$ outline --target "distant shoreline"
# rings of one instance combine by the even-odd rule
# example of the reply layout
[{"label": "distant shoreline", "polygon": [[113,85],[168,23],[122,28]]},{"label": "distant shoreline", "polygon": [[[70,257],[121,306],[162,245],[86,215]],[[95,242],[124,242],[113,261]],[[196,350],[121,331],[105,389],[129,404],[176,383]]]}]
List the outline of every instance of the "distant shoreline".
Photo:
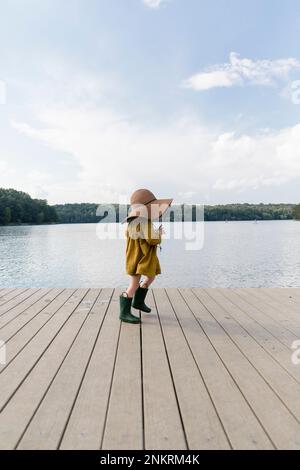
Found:
[{"label": "distant shoreline", "polygon": [[[107,203],[72,203],[49,205],[47,200],[34,199],[28,194],[18,190],[0,188],[0,226],[39,225],[62,224],[93,223],[104,222],[109,223],[120,222],[125,218],[130,208],[129,204]],[[166,213],[163,220],[172,222],[207,221],[244,221],[283,220],[300,219],[300,204],[278,203],[260,203],[256,204],[244,203],[220,204],[211,205],[207,204],[183,204],[173,203]]]},{"label": "distant shoreline", "polygon": [[[296,218],[296,212],[297,205],[284,203],[274,204],[258,204],[241,203],[237,204],[210,205],[190,204],[173,204],[165,216],[165,220],[170,220],[170,222],[191,221],[203,220],[208,221],[215,221],[280,220],[290,220]],[[125,215],[128,213],[129,205],[109,204],[95,204],[91,203],[69,204],[52,205],[57,215],[57,221],[60,223],[96,223],[101,221],[101,215],[104,222],[118,222],[124,219]]]},{"label": "distant shoreline", "polygon": [[[162,221],[162,223],[183,223],[196,222],[215,223],[220,222],[224,223],[245,222],[259,223],[264,222],[287,222],[289,221],[300,222],[300,220],[290,218],[288,219],[264,219],[256,220],[258,219],[240,220],[209,220],[199,221],[201,220],[195,221]],[[16,223],[4,225],[0,224],[0,228],[5,227],[28,227],[33,226],[37,227],[48,226],[74,225],[89,225],[101,223],[115,223],[120,224],[120,222],[104,222],[99,221],[97,222],[68,222],[70,223],[62,222],[50,223],[38,224],[22,223],[18,224]],[[154,221],[154,223],[158,223],[158,221]]]}]

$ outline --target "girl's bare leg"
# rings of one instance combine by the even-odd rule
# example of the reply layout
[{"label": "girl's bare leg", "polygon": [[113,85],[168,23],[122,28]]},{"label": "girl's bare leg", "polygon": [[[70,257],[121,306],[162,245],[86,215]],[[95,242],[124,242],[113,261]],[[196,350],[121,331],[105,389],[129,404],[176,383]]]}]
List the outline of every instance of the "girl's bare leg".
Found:
[{"label": "girl's bare leg", "polygon": [[130,276],[130,282],[129,286],[126,291],[127,297],[131,298],[134,296],[135,292],[139,286],[141,275],[133,275],[135,276]]},{"label": "girl's bare leg", "polygon": [[146,276],[145,277],[142,282],[141,285],[142,288],[149,288],[149,287],[153,282],[155,279],[155,275],[154,277],[150,277]]}]

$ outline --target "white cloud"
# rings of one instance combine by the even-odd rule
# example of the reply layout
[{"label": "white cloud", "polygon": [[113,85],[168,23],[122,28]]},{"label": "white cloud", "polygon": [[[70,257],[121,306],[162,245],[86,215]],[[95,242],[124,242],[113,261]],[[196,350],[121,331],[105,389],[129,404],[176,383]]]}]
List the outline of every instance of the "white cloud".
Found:
[{"label": "white cloud", "polygon": [[6,104],[6,83],[4,81],[0,80],[0,105],[2,105]]},{"label": "white cloud", "polygon": [[136,187],[150,187],[161,197],[171,196],[179,201],[191,194],[194,202],[202,202],[210,191],[228,192],[233,200],[239,192],[273,186],[278,188],[282,184],[300,179],[300,124],[274,132],[266,132],[255,135],[237,135],[233,133],[217,133],[199,123],[196,119],[189,117],[180,119],[162,127],[150,129],[129,120],[109,109],[65,107],[41,108],[38,115],[39,124],[35,127],[23,122],[12,122],[13,127],[23,134],[33,139],[37,139],[56,150],[72,155],[81,169],[78,180],[60,183],[46,180],[42,181],[43,190],[48,193],[50,202],[79,201],[100,201],[107,202],[125,200]]},{"label": "white cloud", "polygon": [[183,81],[182,86],[197,91],[202,91],[217,87],[230,87],[238,85],[248,85],[246,84],[269,86],[275,84],[277,80],[284,80],[288,79],[290,71],[294,69],[300,68],[300,61],[294,58],[289,58],[274,60],[259,60],[255,61],[246,58],[242,58],[237,54],[231,51],[228,63],[214,65],[205,70],[190,77]]},{"label": "white cloud", "polygon": [[[276,194],[281,184],[300,180],[300,124],[276,131],[262,129],[251,135],[217,131],[205,125],[189,112],[161,125],[151,127],[126,114],[116,111],[110,99],[111,86],[108,80],[81,72],[73,78],[70,67],[48,65],[46,91],[42,84],[35,101],[31,101],[34,92],[25,85],[24,94],[30,98],[30,105],[25,114],[28,118],[16,118],[10,122],[16,131],[29,139],[29,150],[34,152],[38,160],[35,164],[31,154],[27,161],[32,163],[19,168],[17,164],[18,158],[10,159],[2,141],[1,154],[5,172],[0,173],[0,185],[9,185],[29,192],[37,197],[47,196],[50,202],[124,201],[129,199],[130,192],[137,187],[148,187],[161,197],[172,196],[178,201],[202,202],[207,201],[212,193],[216,200],[238,200],[239,193],[253,194],[259,188],[275,188],[272,194]],[[41,143],[52,149],[43,153]],[[50,154],[54,164],[49,163]],[[15,172],[10,176],[8,169]]]},{"label": "white cloud", "polygon": [[43,79],[39,81],[32,80],[16,77],[9,80],[8,86],[15,90],[21,96],[26,97],[26,101],[32,108],[36,102],[41,102],[46,103],[63,102],[69,105],[76,104],[79,102],[91,102],[95,103],[116,94],[116,90],[120,87],[120,82],[114,77],[110,75],[106,76],[104,72],[100,75],[96,75],[87,70],[83,70],[78,68],[64,60],[56,58],[47,59],[40,65],[43,72]]},{"label": "white cloud", "polygon": [[281,93],[281,96],[290,100],[293,104],[298,105],[300,104],[300,80],[294,80],[290,82],[284,88]]},{"label": "white cloud", "polygon": [[0,167],[0,175],[4,177],[6,181],[9,177],[13,177],[15,174],[15,170],[9,163],[9,158],[5,160],[4,160],[2,155],[1,154]]},{"label": "white cloud", "polygon": [[143,3],[148,7],[152,9],[156,9],[160,8],[163,4],[167,3],[168,0],[143,0]]}]

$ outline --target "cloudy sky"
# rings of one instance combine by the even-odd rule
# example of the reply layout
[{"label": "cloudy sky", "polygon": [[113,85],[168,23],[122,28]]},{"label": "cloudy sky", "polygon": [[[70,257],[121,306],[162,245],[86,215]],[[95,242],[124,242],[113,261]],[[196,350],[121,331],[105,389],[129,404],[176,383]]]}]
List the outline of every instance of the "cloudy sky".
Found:
[{"label": "cloudy sky", "polygon": [[176,202],[217,203],[242,202],[300,202],[300,4],[298,0],[9,0],[1,0],[0,35],[0,185],[26,191],[35,197],[47,198],[50,203],[77,202],[125,202],[134,188],[147,187],[160,197],[174,197]]}]

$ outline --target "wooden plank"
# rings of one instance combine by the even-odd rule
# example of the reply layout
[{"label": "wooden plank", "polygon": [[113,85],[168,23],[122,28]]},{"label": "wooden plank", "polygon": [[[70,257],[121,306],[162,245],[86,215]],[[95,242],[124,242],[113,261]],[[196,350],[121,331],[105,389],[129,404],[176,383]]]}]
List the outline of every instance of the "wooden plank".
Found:
[{"label": "wooden plank", "polygon": [[[14,317],[9,321],[2,326],[0,326],[0,333],[3,338],[7,341],[12,337],[16,335],[23,327],[31,322],[34,318],[39,317],[39,313],[41,313],[40,318],[44,316],[47,317],[48,307],[59,295],[66,290],[59,288],[54,288],[46,292],[35,302],[30,306],[26,310],[20,314]],[[74,288],[72,292],[74,292]]]},{"label": "wooden plank", "polygon": [[[230,445],[208,391],[190,349],[166,292],[162,289],[154,289],[155,299],[170,365],[175,386],[176,392],[189,449],[229,449]],[[147,417],[147,400],[150,401],[150,416],[153,420],[150,436],[148,438],[147,422],[145,418],[145,434],[146,448],[158,449],[164,447],[164,442],[162,438],[162,433],[158,431],[162,424],[160,420],[174,426],[172,415],[176,417],[175,402],[171,409],[167,398],[172,395],[168,388],[161,378],[169,375],[160,366],[162,352],[153,339],[161,336],[158,328],[155,308],[152,322],[147,318],[147,328],[143,328],[144,332],[143,341],[143,355],[144,361],[143,372],[145,411]],[[182,440],[181,433],[177,438],[171,435],[169,446],[174,449],[179,448],[178,437]],[[163,409],[168,406],[168,415]],[[146,444],[150,439],[152,446]],[[155,307],[151,301],[151,308]],[[156,381],[152,379],[156,376]],[[149,385],[146,389],[147,381]]]},{"label": "wooden plank", "polygon": [[137,449],[142,449],[144,445],[143,438],[143,421],[142,398],[141,359],[140,328],[140,324],[131,324],[122,322],[120,334],[116,361],[105,427],[102,445],[102,449],[124,449],[128,450]]},{"label": "wooden plank", "polygon": [[287,301],[288,303],[299,307],[300,301],[300,289],[294,288],[293,289],[293,290],[287,288],[283,288],[279,287],[280,288],[273,288],[265,289],[270,295],[275,297],[279,300],[282,300],[283,302]]},{"label": "wooden plank", "polygon": [[3,294],[0,299],[0,307],[1,307],[7,303],[9,301],[21,295],[21,294],[25,294],[27,291],[28,295],[31,295],[32,293],[32,289],[24,288],[17,288],[13,289],[3,289]]},{"label": "wooden plank", "polygon": [[[275,325],[275,328],[270,327],[270,321],[267,320],[267,323],[262,326],[260,322],[256,321],[256,314],[252,316],[248,315],[242,311],[240,306],[239,297],[232,292],[231,289],[218,289],[218,291],[214,291],[215,298],[226,307],[227,313],[240,324],[255,341],[287,371],[298,382],[300,382],[300,368],[296,367],[291,360],[292,349],[291,348],[292,341],[298,337],[294,336],[285,345],[284,341],[279,341],[281,328]],[[282,329],[285,336],[286,330]],[[274,331],[274,335],[269,331]],[[234,303],[237,299],[237,304]]]},{"label": "wooden plank", "polygon": [[8,311],[0,317],[0,329],[11,322],[13,320],[20,315],[26,317],[28,309],[37,303],[41,299],[45,299],[47,295],[52,289],[39,289],[28,298],[13,308]]},{"label": "wooden plank", "polygon": [[75,291],[75,289],[66,289],[62,291],[61,289],[52,289],[46,296],[26,310],[26,315],[20,315],[18,316],[0,330],[0,335],[6,346],[6,365],[0,366],[0,371],[2,371],[38,332],[62,306],[71,296]]},{"label": "wooden plank", "polygon": [[7,297],[12,297],[15,295],[16,295],[21,292],[27,290],[24,288],[3,288],[1,289],[0,290],[0,306],[4,299],[4,301],[5,301],[4,297],[9,296]]},{"label": "wooden plank", "polygon": [[28,312],[31,312],[32,308],[37,308],[36,305],[38,306],[39,310],[37,310],[37,314],[49,301],[52,296],[55,289],[39,289],[28,299],[24,301],[16,307],[11,309],[5,314],[0,317],[0,328],[1,334],[6,326],[12,322],[14,323],[21,319],[26,319],[29,314]]},{"label": "wooden plank", "polygon": [[115,290],[108,308],[110,290],[92,289],[4,289],[0,291],[0,338],[6,341],[7,363],[0,371],[0,449],[43,449],[207,449],[300,449],[300,368],[291,363],[291,343],[300,337],[300,318],[299,313],[300,289],[155,289],[148,294],[148,301],[153,309],[150,314],[143,314],[141,326],[119,323],[119,290]]},{"label": "wooden plank", "polygon": [[35,289],[26,289],[23,291],[18,292],[17,296],[13,296],[8,300],[10,301],[3,300],[3,304],[1,305],[0,306],[0,317],[10,310],[22,303],[23,301],[27,299],[40,289],[37,288]]},{"label": "wooden plank", "polygon": [[[232,316],[233,305],[225,299],[218,289],[203,289],[207,293],[214,302],[210,308],[211,314],[253,366],[270,386],[295,417],[300,423],[300,403],[299,399],[300,393],[300,384],[288,371],[283,368],[279,362],[274,360],[270,354],[265,350],[255,340]],[[288,364],[292,365],[289,352],[287,359]],[[293,365],[294,370],[299,369]],[[300,376],[298,371],[298,381]]]},{"label": "wooden plank", "polygon": [[[100,448],[104,427],[115,360],[120,329],[119,310],[119,296],[120,292],[117,288],[113,294],[106,314],[81,386],[60,444],[60,448],[63,450],[69,449],[84,450],[92,449],[97,450]],[[107,295],[103,298],[103,302],[108,303],[109,299]]]},{"label": "wooden plank", "polygon": [[296,324],[291,317],[290,312],[283,311],[284,309],[279,310],[275,308],[271,305],[266,302],[262,299],[258,298],[254,293],[247,291],[249,290],[244,288],[242,289],[234,289],[242,298],[246,298],[249,303],[258,309],[267,316],[274,320],[276,320],[279,324],[283,326],[293,334],[300,338],[300,326]]},{"label": "wooden plank", "polygon": [[[204,330],[236,382],[249,403],[251,407],[278,449],[300,449],[300,424],[277,396],[252,365],[224,332],[224,331],[209,312],[215,308],[215,302],[202,289],[193,289],[198,298],[198,302],[205,306],[204,316],[201,308],[201,316],[198,320]],[[197,317],[197,308],[192,307],[195,314]]]},{"label": "wooden plank", "polygon": [[[100,289],[92,289],[85,299],[91,301],[91,308],[85,320],[63,362],[52,382],[37,410],[18,445],[18,449],[57,449],[77,395],[82,380],[97,338],[106,311],[112,294],[112,289],[103,291],[99,298]],[[42,362],[41,361],[35,371],[37,381],[41,373]],[[27,389],[26,394],[30,396],[34,393]],[[29,387],[33,387],[33,381],[31,377]],[[68,393],[63,392],[68,389]]]},{"label": "wooden plank", "polygon": [[153,297],[152,292],[149,291],[147,302],[153,311],[149,314],[143,314],[142,333],[142,363],[143,385],[144,421],[145,449],[187,449],[186,441],[171,375],[161,330]]},{"label": "wooden plank", "polygon": [[284,312],[288,312],[299,326],[299,304],[296,303],[273,293],[273,294],[267,289],[258,289],[254,288],[254,295],[259,298],[260,298],[268,304],[281,311],[284,309]]},{"label": "wooden plank", "polygon": [[[17,374],[19,387],[14,391],[16,383],[13,383],[3,396],[1,387],[1,401],[6,401],[7,395],[13,389],[14,393],[2,411],[0,419],[0,449],[7,449],[15,448],[26,429],[45,393],[59,369],[81,327],[85,320],[94,302],[94,294],[86,289],[78,289],[60,310],[58,314],[53,317],[41,331],[12,363],[0,376],[1,385],[4,378],[12,378]],[[45,437],[43,433],[43,426],[40,430],[41,442]],[[69,393],[65,389],[62,393]],[[26,368],[25,372],[21,367]],[[29,367],[26,365],[30,362]]]},{"label": "wooden plank", "polygon": [[273,294],[274,293],[279,295],[282,297],[286,298],[290,301],[295,303],[299,305],[300,301],[300,288],[287,288],[277,287],[275,288],[269,288],[268,291],[269,291]]},{"label": "wooden plank", "polygon": [[286,302],[282,302],[282,297],[281,299],[277,299],[271,296],[266,289],[258,289],[254,288],[252,293],[254,298],[259,300],[270,306],[275,310],[285,314],[289,316],[289,318],[295,322],[295,325],[300,325],[299,320],[299,307],[293,303]]},{"label": "wooden plank", "polygon": [[[273,445],[248,404],[237,385],[225,366],[195,317],[192,312],[195,305],[198,307],[199,303],[195,296],[188,299],[189,305],[186,302],[177,289],[168,289],[167,292],[179,322],[182,328],[214,404],[233,449],[272,449]],[[183,289],[184,297],[190,293],[190,289]],[[197,310],[197,316],[201,316],[201,310]]]},{"label": "wooden plank", "polygon": [[246,293],[245,295],[241,295],[236,289],[227,289],[225,288],[220,290],[225,297],[233,301],[243,315],[239,315],[244,319],[247,317],[253,321],[255,326],[256,324],[260,325],[282,344],[284,346],[290,349],[290,346],[293,341],[299,337],[291,331],[286,329],[282,324],[275,319],[270,316],[265,314],[261,309],[256,306],[251,304],[251,298],[249,300],[249,296],[251,297],[251,293]]},{"label": "wooden plank", "polygon": [[10,288],[5,288],[7,289],[2,289],[0,292],[0,306],[4,304],[11,299],[15,297],[26,290],[28,289],[22,288],[23,289],[19,288],[12,289]]},{"label": "wooden plank", "polygon": [[38,361],[57,334],[67,321],[70,316],[84,297],[88,291],[88,289],[78,289],[66,303],[62,308],[57,315],[53,316],[49,322],[39,332],[22,351],[22,354],[17,355],[15,359],[11,363],[8,368],[4,369],[0,376],[0,411],[25,378],[30,371]]}]

